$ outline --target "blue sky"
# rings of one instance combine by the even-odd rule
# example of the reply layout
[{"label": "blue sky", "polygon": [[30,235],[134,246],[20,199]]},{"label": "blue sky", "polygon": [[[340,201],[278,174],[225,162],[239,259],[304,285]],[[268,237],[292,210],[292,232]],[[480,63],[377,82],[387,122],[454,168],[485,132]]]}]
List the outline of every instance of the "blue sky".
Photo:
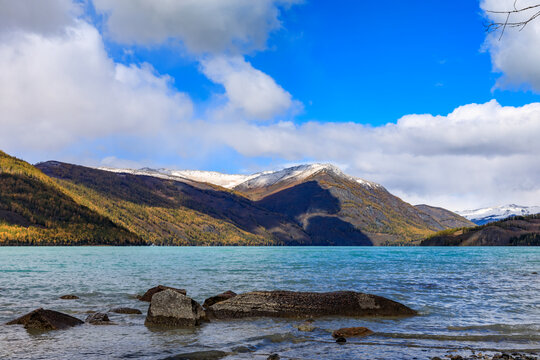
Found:
[{"label": "blue sky", "polygon": [[[281,28],[270,34],[266,50],[249,52],[246,57],[254,67],[263,71],[304,104],[304,111],[293,119],[296,123],[313,120],[339,122],[351,121],[375,126],[396,121],[404,115],[415,113],[447,114],[457,107],[472,102],[483,103],[496,98],[501,104],[518,106],[538,100],[538,94],[517,89],[492,89],[499,74],[493,72],[489,54],[482,48],[485,38],[484,19],[478,1],[390,1],[383,3],[339,0],[335,1],[307,1],[280,12]],[[117,62],[149,62],[162,74],[168,74],[175,79],[174,85],[178,90],[189,93],[196,102],[204,103],[216,92],[223,91],[220,86],[211,82],[200,72],[197,60],[179,50],[179,46],[128,46],[134,54],[126,56],[125,47],[108,40],[107,47]]]},{"label": "blue sky", "polygon": [[[411,203],[426,203],[457,209],[512,203],[540,205],[540,146],[537,140],[540,133],[540,21],[532,23],[521,32],[508,30],[499,41],[499,33],[485,34],[484,23],[502,19],[484,10],[513,8],[514,0],[450,1],[391,1],[383,2],[292,0],[181,0],[173,2],[146,0],[50,0],[19,2],[0,0],[0,125],[0,148],[31,162],[53,159],[93,166],[128,167],[161,167],[247,173],[306,162],[333,162],[349,174],[378,182]],[[518,7],[532,4],[535,0],[518,0]]]}]

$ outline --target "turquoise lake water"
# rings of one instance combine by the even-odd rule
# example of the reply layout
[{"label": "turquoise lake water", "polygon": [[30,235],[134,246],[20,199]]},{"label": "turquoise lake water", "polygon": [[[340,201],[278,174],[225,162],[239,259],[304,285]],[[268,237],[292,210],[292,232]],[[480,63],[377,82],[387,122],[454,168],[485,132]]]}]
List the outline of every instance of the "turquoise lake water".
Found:
[{"label": "turquoise lake water", "polygon": [[[429,359],[434,356],[465,353],[472,350],[490,353],[500,350],[540,352],[540,274],[540,248],[526,247],[460,248],[280,247],[0,247],[0,324],[4,323],[39,307],[65,312],[84,320],[89,310],[105,310],[120,306],[134,307],[143,311],[143,315],[109,314],[114,326],[84,325],[65,330],[30,334],[20,326],[0,325],[0,358],[27,359],[124,359],[128,358],[159,359],[176,354],[213,349],[227,351],[239,346],[247,346],[252,352],[232,355],[226,359],[265,359],[269,354],[278,353],[284,359]],[[238,293],[255,290],[274,290],[319,291],[352,290],[380,295],[403,303],[419,311],[419,316],[402,319],[364,319],[328,318],[315,320],[316,331],[300,332],[294,326],[302,322],[294,320],[259,319],[211,322],[193,330],[158,330],[145,327],[144,320],[148,305],[134,297],[159,284],[187,289],[188,295],[202,303],[205,298],[230,289]],[[344,345],[335,344],[330,334],[332,330],[350,326],[366,326],[375,332],[373,336],[351,340]],[[58,300],[59,295],[76,294],[81,300]]]}]

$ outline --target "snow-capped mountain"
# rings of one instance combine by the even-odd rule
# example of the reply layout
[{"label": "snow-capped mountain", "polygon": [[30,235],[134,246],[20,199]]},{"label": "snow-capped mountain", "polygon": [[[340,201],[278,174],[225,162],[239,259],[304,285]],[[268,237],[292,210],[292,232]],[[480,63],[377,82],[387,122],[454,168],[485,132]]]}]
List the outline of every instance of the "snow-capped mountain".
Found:
[{"label": "snow-capped mountain", "polygon": [[513,216],[522,216],[540,213],[540,206],[521,206],[513,204],[495,207],[491,207],[472,210],[456,211],[456,213],[479,225],[504,219]]},{"label": "snow-capped mountain", "polygon": [[232,188],[258,174],[250,175],[226,174],[209,171],[187,170],[152,169],[151,168],[133,169],[112,168],[104,167],[100,167],[97,169],[118,173],[126,173],[136,175],[143,175],[178,181],[183,181],[188,180],[213,184],[227,188]]},{"label": "snow-capped mountain", "polygon": [[226,174],[210,171],[186,170],[152,169],[148,168],[137,169],[121,169],[102,167],[97,169],[120,173],[127,173],[137,175],[144,175],[151,176],[173,180],[188,180],[209,183],[231,189],[238,187],[249,189],[263,187],[267,187],[282,181],[290,181],[294,180],[301,181],[316,173],[324,170],[332,172],[340,176],[350,179],[368,187],[381,187],[378,184],[347,175],[333,164],[308,164],[291,167],[275,171],[265,171],[249,175],[233,174]]}]

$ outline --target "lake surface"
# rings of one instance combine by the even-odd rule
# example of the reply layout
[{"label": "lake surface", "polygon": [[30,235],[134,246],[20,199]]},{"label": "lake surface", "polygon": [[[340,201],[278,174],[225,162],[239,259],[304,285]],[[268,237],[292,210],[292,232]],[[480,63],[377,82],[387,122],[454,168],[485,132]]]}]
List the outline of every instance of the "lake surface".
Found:
[{"label": "lake surface", "polygon": [[[0,324],[4,323],[39,307],[65,312],[84,320],[87,310],[106,310],[120,306],[134,307],[143,311],[143,315],[109,314],[114,326],[84,325],[61,331],[30,333],[21,327],[0,325],[0,358],[27,359],[76,359],[131,358],[158,359],[177,354],[213,349],[227,351],[239,346],[246,346],[253,352],[231,355],[228,359],[265,359],[269,354],[278,353],[284,359],[429,359],[434,356],[442,356],[453,350],[452,354],[470,353],[471,349],[487,353],[519,350],[540,353],[540,274],[540,248],[511,247],[471,248],[271,247],[0,247]],[[190,296],[202,303],[205,298],[230,289],[238,293],[255,290],[274,290],[319,291],[352,290],[380,295],[403,303],[419,311],[419,316],[402,319],[352,319],[338,318],[316,319],[314,332],[300,332],[294,327],[302,321],[264,319],[211,322],[193,330],[158,330],[145,327],[144,322],[148,304],[139,301],[134,297],[159,284],[185,288]],[[376,332],[373,336],[351,340],[344,345],[336,344],[329,333],[334,329],[349,326],[365,326]],[[59,300],[59,295],[76,294],[81,300]]]}]

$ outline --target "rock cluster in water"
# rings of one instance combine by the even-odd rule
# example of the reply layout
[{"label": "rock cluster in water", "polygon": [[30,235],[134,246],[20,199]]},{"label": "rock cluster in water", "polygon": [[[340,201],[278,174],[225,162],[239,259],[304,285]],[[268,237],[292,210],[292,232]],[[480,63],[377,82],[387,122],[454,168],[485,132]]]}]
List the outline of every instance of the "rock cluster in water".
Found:
[{"label": "rock cluster in water", "polygon": [[[327,292],[257,291],[240,294],[228,291],[205,300],[204,307],[187,295],[185,290],[160,285],[150,289],[138,299],[150,302],[145,322],[146,326],[161,326],[187,328],[198,326],[203,322],[215,319],[230,319],[264,317],[289,318],[307,318],[305,322],[297,327],[302,331],[313,331],[312,318],[327,316],[347,316],[351,317],[368,316],[408,316],[417,315],[416,311],[402,304],[379,296],[350,291]],[[22,324],[28,329],[54,330],[82,324],[84,322],[69,315],[54,311],[40,308],[6,324]],[[339,330],[334,337],[341,338],[370,335],[371,331],[365,328],[348,328]],[[112,325],[106,312],[91,312],[85,323],[96,325]],[[126,314],[142,314],[138,309],[126,308],[112,308],[111,312]]]}]

